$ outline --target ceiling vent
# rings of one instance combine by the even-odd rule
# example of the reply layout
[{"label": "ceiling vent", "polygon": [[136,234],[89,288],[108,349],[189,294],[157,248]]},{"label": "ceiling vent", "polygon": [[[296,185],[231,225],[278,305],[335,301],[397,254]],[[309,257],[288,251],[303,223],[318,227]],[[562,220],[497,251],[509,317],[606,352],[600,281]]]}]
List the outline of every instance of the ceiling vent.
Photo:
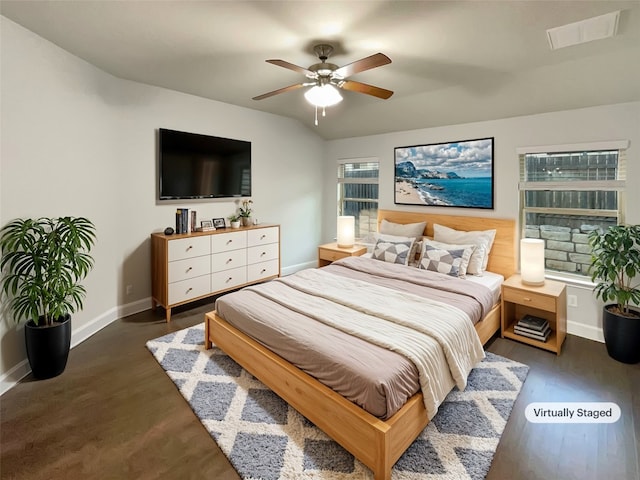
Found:
[{"label": "ceiling vent", "polygon": [[552,50],[606,38],[612,37],[617,33],[617,29],[620,11],[616,11],[607,14],[595,17],[547,30],[547,37]]}]

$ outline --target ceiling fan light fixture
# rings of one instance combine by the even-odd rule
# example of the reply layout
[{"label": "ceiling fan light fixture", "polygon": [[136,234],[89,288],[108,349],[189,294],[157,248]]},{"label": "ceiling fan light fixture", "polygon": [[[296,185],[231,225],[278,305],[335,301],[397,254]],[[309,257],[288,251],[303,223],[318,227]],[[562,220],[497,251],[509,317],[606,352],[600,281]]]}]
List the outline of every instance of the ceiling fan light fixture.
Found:
[{"label": "ceiling fan light fixture", "polygon": [[344,99],[333,85],[326,84],[321,86],[315,86],[308,90],[304,95],[307,101],[316,107],[327,107],[335,105]]}]

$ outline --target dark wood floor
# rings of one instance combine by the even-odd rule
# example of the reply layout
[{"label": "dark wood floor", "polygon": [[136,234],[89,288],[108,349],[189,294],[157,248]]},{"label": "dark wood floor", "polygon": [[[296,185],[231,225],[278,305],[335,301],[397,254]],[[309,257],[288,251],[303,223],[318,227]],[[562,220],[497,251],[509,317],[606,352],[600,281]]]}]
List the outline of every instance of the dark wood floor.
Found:
[{"label": "dark wood floor", "polygon": [[[144,312],[113,323],[71,351],[66,371],[54,380],[34,381],[29,377],[1,397],[1,449],[0,470],[2,479],[171,479],[206,478],[220,480],[239,478],[177,390],[145,347],[145,341],[203,321],[203,313],[212,309],[212,304],[201,304],[194,308],[175,311],[170,324],[165,324],[162,312]],[[625,365],[608,358],[604,345],[569,335],[561,357],[513,341],[496,338],[488,346],[489,351],[528,364],[531,369],[499,444],[488,479],[563,479],[613,479],[640,480],[640,365]],[[523,413],[528,403],[540,401],[606,401],[618,403],[622,411],[622,419],[614,424],[530,424]]]}]

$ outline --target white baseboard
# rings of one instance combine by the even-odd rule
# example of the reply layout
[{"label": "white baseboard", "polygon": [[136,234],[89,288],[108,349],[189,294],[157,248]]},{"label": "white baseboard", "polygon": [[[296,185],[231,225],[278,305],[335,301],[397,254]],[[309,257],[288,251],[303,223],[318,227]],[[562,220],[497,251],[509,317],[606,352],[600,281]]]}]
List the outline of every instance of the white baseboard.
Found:
[{"label": "white baseboard", "polygon": [[[133,302],[117,307],[111,309],[77,329],[72,331],[71,348],[75,347],[102,329],[118,319],[149,309],[151,306],[151,297]],[[29,374],[31,370],[27,359],[25,359],[12,368],[0,378],[0,396],[13,387],[23,378]]]},{"label": "white baseboard", "polygon": [[281,276],[286,276],[294,273],[298,271],[310,268],[315,268],[318,266],[317,261],[311,261],[283,268],[281,271]]},{"label": "white baseboard", "polygon": [[580,323],[574,321],[568,320],[567,323],[567,333],[603,343],[604,343],[604,338],[602,330],[600,328]]},{"label": "white baseboard", "polygon": [[19,382],[23,378],[28,375],[31,371],[27,358],[23,360],[4,374],[0,380],[0,395],[4,394],[5,392],[9,390]]}]

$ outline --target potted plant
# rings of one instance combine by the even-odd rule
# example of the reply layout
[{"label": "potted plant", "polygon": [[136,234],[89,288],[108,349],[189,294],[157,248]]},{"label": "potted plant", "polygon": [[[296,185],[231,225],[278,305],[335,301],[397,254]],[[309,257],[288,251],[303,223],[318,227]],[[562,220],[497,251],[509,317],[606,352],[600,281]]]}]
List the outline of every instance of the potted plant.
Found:
[{"label": "potted plant", "polygon": [[251,199],[246,199],[242,201],[242,205],[239,208],[239,215],[241,219],[243,226],[251,226],[251,219],[252,207],[251,209],[253,203]]},{"label": "potted plant", "polygon": [[612,301],[616,303],[605,304],[603,311],[603,332],[608,353],[613,358],[625,363],[640,363],[640,310],[634,306],[640,303],[640,283],[633,281],[640,273],[640,225],[619,225],[609,227],[606,231],[596,230],[589,235],[589,243],[592,249],[590,270],[593,281],[598,281],[594,291],[597,298],[601,298],[605,302]]},{"label": "potted plant", "polygon": [[82,217],[47,218],[43,217],[35,219],[17,219],[0,228],[0,249],[2,256],[0,260],[0,290],[7,300],[7,306],[16,323],[26,319],[25,329],[26,351],[33,375],[37,378],[50,378],[58,375],[65,370],[70,347],[71,331],[71,314],[82,308],[86,292],[80,282],[93,267],[93,259],[89,254],[95,240],[95,228],[92,222]]},{"label": "potted plant", "polygon": [[236,214],[232,214],[234,215],[229,216],[230,224],[231,228],[239,228],[240,226],[240,215]]}]

